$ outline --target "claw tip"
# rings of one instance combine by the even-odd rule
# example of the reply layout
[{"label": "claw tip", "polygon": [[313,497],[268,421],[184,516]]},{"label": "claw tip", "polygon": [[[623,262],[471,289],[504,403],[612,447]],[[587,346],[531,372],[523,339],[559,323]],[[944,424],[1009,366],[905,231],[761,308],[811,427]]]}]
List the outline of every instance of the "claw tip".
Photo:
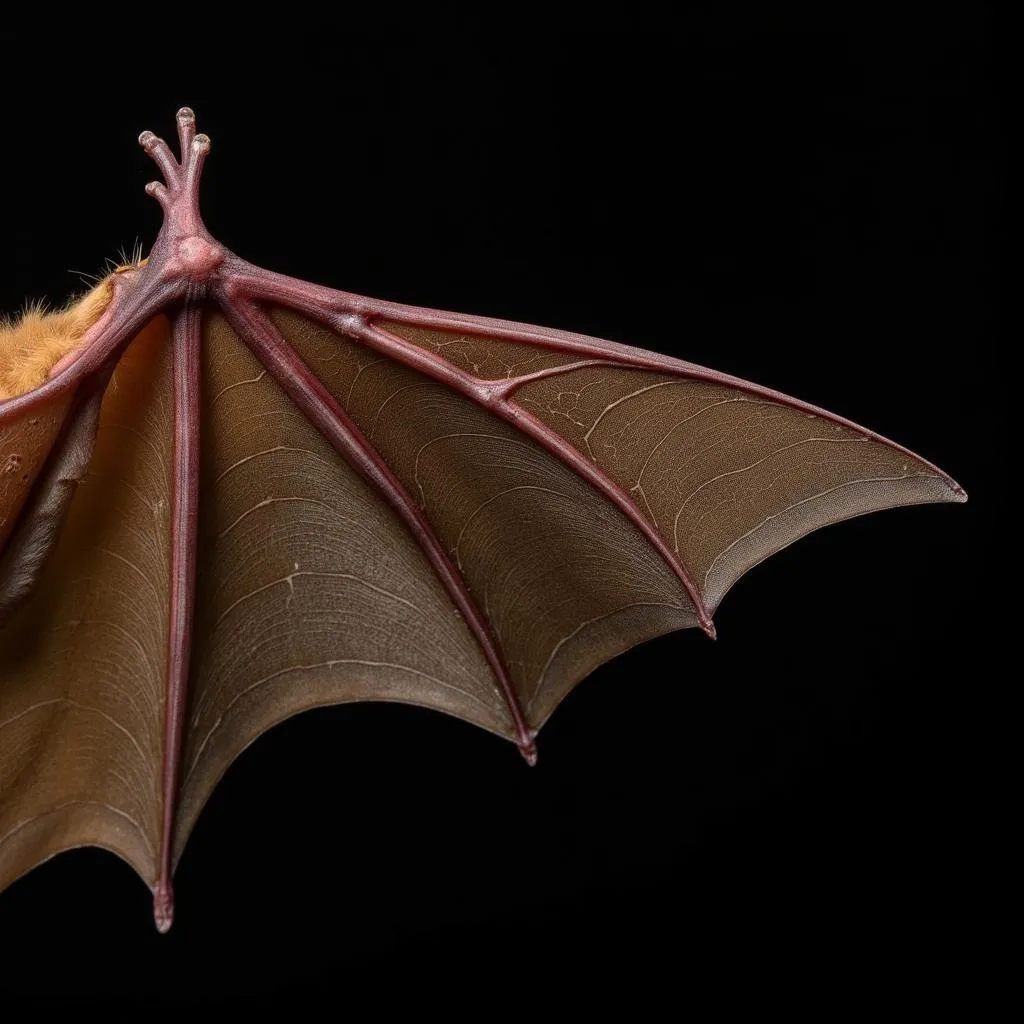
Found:
[{"label": "claw tip", "polygon": [[519,744],[519,751],[523,758],[530,767],[534,767],[537,763],[538,757],[538,753],[536,745],[532,738],[525,742]]},{"label": "claw tip", "polygon": [[173,891],[168,883],[160,882],[153,891],[154,897],[153,909],[154,923],[159,933],[166,934],[172,926],[174,912]]}]

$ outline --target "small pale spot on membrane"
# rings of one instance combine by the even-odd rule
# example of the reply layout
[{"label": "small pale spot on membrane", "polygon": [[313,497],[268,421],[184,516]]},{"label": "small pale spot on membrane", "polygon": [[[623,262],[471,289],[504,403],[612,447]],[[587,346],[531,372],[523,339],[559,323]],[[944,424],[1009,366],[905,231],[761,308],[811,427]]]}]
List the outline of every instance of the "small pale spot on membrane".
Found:
[{"label": "small pale spot on membrane", "polygon": [[15,473],[20,469],[21,463],[21,456],[15,453],[10,455],[6,461],[3,470],[4,473],[10,475]]}]

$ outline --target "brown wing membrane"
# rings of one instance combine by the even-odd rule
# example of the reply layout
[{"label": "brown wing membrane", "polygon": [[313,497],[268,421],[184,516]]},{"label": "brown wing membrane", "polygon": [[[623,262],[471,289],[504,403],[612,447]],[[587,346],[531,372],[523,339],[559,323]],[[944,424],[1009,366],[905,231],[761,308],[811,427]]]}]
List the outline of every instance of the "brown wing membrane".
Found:
[{"label": "brown wing membrane", "polygon": [[498,643],[529,725],[537,729],[574,684],[600,664],[643,639],[695,624],[694,609],[668,566],[648,544],[638,529],[618,510],[543,447],[451,389],[290,314],[281,312],[274,316],[283,333],[338,400],[422,508],[466,580]]},{"label": "brown wing membrane", "polygon": [[36,479],[65,419],[73,397],[70,391],[52,397],[39,408],[0,428],[0,552],[17,522],[19,514],[32,489]]},{"label": "brown wing membrane", "polygon": [[292,714],[319,705],[369,699],[400,701],[437,708],[504,736],[514,734],[506,706],[475,641],[403,524],[304,418],[219,315],[207,321],[204,339],[203,449],[196,626],[176,847],[178,857],[199,812],[229,763],[259,734]]},{"label": "brown wing membrane", "polygon": [[687,376],[685,371],[655,372],[607,364],[570,368],[579,359],[566,352],[506,340],[427,329],[391,321],[380,324],[386,331],[435,353],[464,371],[484,380],[510,379],[566,366],[565,372],[521,383],[512,399],[580,453],[630,496],[637,510],[653,524],[693,579],[709,611],[713,611],[736,580],[760,561],[817,528],[867,512],[909,504],[965,500],[962,492],[931,464],[839,418],[742,382],[719,382]]},{"label": "brown wing membrane", "polygon": [[164,682],[169,564],[170,429],[168,324],[162,317],[130,346],[105,393],[93,458],[73,500],[59,542],[34,591],[0,633],[0,888],[58,851],[82,845],[103,846],[127,860],[149,884],[155,883],[165,690]]},{"label": "brown wing membrane", "polygon": [[639,371],[594,367],[523,385],[517,400],[565,438],[633,496],[640,510],[657,528],[691,574],[711,612],[736,580],[755,564],[813,530],[865,512],[908,504],[950,500],[949,483],[923,462],[838,422],[729,387]]},{"label": "brown wing membrane", "polygon": [[[313,706],[355,700],[395,700],[437,708],[514,740],[513,725],[498,684],[477,643],[406,527],[301,415],[219,316],[207,323],[203,478],[196,639],[176,850],[180,854],[202,806],[234,757],[260,733],[292,714]],[[630,522],[542,448],[451,390],[282,311],[276,322],[421,505],[461,571],[496,637],[527,720],[538,726],[573,685],[601,663],[642,639],[694,624],[693,611],[672,574]]]}]

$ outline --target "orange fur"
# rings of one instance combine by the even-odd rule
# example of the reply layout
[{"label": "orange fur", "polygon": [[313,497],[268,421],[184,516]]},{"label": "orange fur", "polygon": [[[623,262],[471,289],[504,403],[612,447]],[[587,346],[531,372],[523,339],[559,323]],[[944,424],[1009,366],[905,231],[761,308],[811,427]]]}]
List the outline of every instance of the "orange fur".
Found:
[{"label": "orange fur", "polygon": [[111,299],[113,277],[111,273],[80,299],[61,311],[46,313],[39,306],[27,308],[19,323],[0,324],[0,401],[35,389],[45,381],[51,369],[61,358],[74,350],[85,333],[101,316]]}]

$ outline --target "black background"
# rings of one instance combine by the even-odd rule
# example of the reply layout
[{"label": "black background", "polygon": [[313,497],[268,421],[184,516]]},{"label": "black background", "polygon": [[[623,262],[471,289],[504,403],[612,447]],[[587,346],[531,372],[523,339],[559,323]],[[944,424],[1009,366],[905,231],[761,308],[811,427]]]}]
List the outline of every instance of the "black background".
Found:
[{"label": "black background", "polygon": [[190,28],[94,38],[64,25],[40,67],[35,32],[8,30],[0,70],[5,99],[0,306],[11,313],[28,297],[61,301],[122,246],[152,243],[161,213],[141,189],[156,174],[133,140],[143,127],[173,139],[173,111],[187,102],[214,143],[204,179],[204,217],[213,234],[241,256],[284,273],[387,299],[560,327],[678,355],[808,399],[896,439],[946,469],[970,492],[969,504],[902,509],[851,521],[810,536],[749,573],[720,606],[717,644],[692,630],[643,645],[602,668],[571,695],[542,731],[538,768],[528,770],[508,743],[432,712],[395,706],[353,705],[299,716],[262,738],[233,766],[204,811],[177,874],[177,921],[166,938],[152,930],[149,892],[122,862],[99,850],[57,856],[0,896],[3,991],[33,1000],[311,1003],[324,996],[341,1012],[354,994],[448,1006],[473,986],[486,1009],[531,1014],[548,1005],[550,983],[575,1004],[589,994],[669,995],[679,1009],[710,982],[717,997],[807,994],[826,978],[833,1003],[893,981],[906,999],[974,998],[971,961],[986,884],[976,743],[1003,636],[998,602],[988,603],[1002,512],[1006,389],[997,352],[996,229],[1005,181],[991,26],[980,3],[850,18],[729,12],[649,27],[608,17],[593,25],[486,28],[451,20],[437,36],[395,19],[216,32],[196,14]]}]

